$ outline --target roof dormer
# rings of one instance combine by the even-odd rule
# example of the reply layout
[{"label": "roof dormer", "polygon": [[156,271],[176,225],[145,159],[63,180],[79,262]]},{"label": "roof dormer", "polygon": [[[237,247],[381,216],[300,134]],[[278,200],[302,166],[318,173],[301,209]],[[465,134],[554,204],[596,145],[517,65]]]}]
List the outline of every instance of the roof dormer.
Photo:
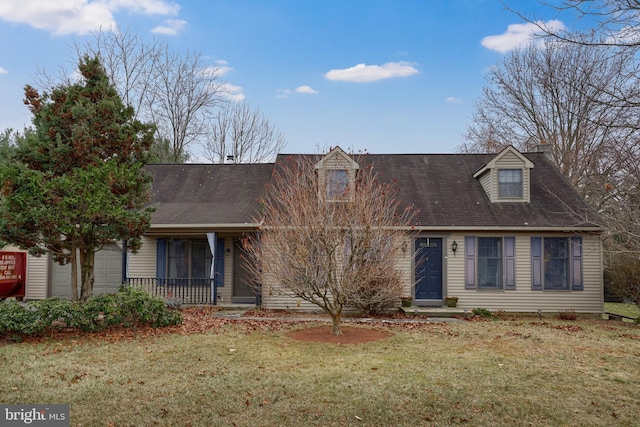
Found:
[{"label": "roof dormer", "polygon": [[473,177],[479,180],[487,195],[492,203],[509,202],[530,202],[530,171],[534,166],[532,162],[512,146],[507,146],[490,161],[476,172]]},{"label": "roof dormer", "polygon": [[356,172],[360,166],[347,154],[339,147],[335,147],[320,160],[314,167],[318,172],[319,192],[322,199],[328,201],[339,201],[349,194],[355,184]]}]

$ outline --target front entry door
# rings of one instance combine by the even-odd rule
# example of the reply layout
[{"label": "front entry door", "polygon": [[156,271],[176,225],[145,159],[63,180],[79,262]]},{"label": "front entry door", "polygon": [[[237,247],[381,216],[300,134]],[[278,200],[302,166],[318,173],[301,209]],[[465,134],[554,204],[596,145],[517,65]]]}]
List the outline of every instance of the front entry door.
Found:
[{"label": "front entry door", "polygon": [[240,241],[236,240],[234,244],[233,271],[232,303],[243,303],[256,304],[256,295],[251,284],[251,277],[245,266],[247,254],[244,250]]},{"label": "front entry door", "polygon": [[443,238],[418,238],[415,242],[415,277],[416,281],[415,300],[425,299],[430,300],[441,300],[443,297],[442,274],[442,250]]}]

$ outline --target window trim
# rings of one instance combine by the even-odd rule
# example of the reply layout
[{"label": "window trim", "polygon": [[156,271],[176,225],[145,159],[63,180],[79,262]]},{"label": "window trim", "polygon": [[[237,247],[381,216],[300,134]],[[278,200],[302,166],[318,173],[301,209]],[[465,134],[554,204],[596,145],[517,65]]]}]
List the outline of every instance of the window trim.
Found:
[{"label": "window trim", "polygon": [[[498,237],[478,236],[477,239],[477,248],[478,248],[476,256],[477,262],[477,286],[478,290],[500,290],[504,289],[504,262],[503,239]],[[499,269],[496,269],[496,274],[498,275],[499,283],[497,282],[492,286],[484,286],[480,277],[489,276],[489,260],[499,261]],[[497,247],[492,244],[491,250],[499,250],[499,256],[487,256],[480,253],[487,248],[482,242],[488,242],[490,239],[494,243],[498,243]]]},{"label": "window trim", "polygon": [[[581,236],[560,237],[556,236],[535,236],[531,238],[531,258],[532,278],[531,289],[535,291],[563,292],[580,291],[584,291],[583,252],[583,240]],[[544,249],[545,239],[566,239],[568,242],[567,256],[566,260],[568,273],[566,288],[560,289],[549,288],[545,286],[546,281],[545,266],[545,253]]]},{"label": "window trim", "polygon": [[[516,289],[516,263],[515,240],[515,236],[477,236],[465,236],[465,289],[474,290],[485,292],[498,291],[507,291]],[[502,264],[502,287],[486,288],[479,286],[479,244],[477,240],[481,238],[499,238],[502,242],[502,252],[501,256]]]},{"label": "window trim", "polygon": [[[350,174],[348,169],[344,168],[332,168],[324,170],[324,186],[323,197],[325,201],[341,201],[346,200],[349,194],[351,185],[350,180]],[[344,176],[338,179],[333,179],[333,175],[338,173],[344,173]],[[343,189],[340,193],[339,189]],[[340,188],[333,188],[336,187],[340,186]]]},{"label": "window trim", "polygon": [[[507,199],[519,200],[523,199],[524,195],[524,174],[522,168],[501,168],[497,170],[498,178],[497,176],[498,184],[498,199],[504,200]],[[504,182],[500,179],[502,174],[508,172],[511,174],[517,171],[519,175],[519,194],[515,195],[504,195],[502,189],[502,185],[510,185],[509,189],[511,187],[515,188],[515,185],[518,181],[510,181]]]}]

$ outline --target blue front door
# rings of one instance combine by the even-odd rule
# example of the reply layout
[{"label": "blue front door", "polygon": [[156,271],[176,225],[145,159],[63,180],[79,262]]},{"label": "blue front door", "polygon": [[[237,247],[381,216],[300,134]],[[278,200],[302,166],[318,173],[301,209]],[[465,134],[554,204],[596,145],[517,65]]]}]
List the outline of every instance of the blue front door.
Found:
[{"label": "blue front door", "polygon": [[442,250],[443,238],[418,238],[415,242],[415,278],[416,282],[415,299],[441,300],[443,298],[442,273]]}]

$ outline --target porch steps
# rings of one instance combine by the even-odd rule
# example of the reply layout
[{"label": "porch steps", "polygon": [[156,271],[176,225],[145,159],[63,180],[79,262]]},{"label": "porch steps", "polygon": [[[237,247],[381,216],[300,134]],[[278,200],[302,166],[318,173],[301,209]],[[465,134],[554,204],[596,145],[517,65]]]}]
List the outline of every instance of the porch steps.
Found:
[{"label": "porch steps", "polygon": [[456,307],[428,307],[412,306],[410,307],[399,307],[400,311],[408,315],[412,315],[424,317],[463,317],[470,314],[469,309],[465,314],[465,309]]}]

